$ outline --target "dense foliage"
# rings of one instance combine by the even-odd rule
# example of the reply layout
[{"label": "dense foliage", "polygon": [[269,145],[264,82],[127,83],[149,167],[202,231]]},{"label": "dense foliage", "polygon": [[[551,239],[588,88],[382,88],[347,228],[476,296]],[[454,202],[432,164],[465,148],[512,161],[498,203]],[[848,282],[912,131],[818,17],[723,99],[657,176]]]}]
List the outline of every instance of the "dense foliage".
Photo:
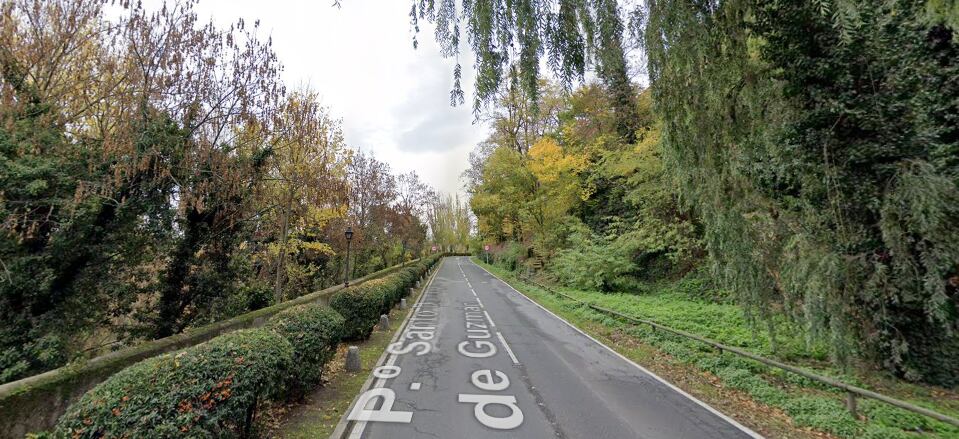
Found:
[{"label": "dense foliage", "polygon": [[320,383],[326,365],[333,357],[343,334],[345,323],[344,318],[328,306],[317,304],[307,304],[291,308],[276,315],[267,323],[266,327],[287,339],[293,347],[293,362],[296,366],[291,371],[286,381],[288,393],[298,398]]},{"label": "dense foliage", "polygon": [[495,242],[524,242],[529,251],[507,243],[495,250],[495,259],[505,266],[516,268],[518,262],[545,260],[557,277],[568,284],[606,291],[631,287],[636,280],[686,271],[702,251],[696,223],[679,206],[661,159],[660,130],[652,114],[649,91],[637,95],[637,123],[643,127],[635,133],[636,142],[628,145],[618,136],[605,88],[588,84],[567,96],[549,97],[557,109],[555,117],[549,117],[551,122],[535,122],[543,128],[543,135],[524,152],[516,149],[508,131],[495,130],[473,156],[479,158],[468,172],[471,207],[476,215],[480,236]]},{"label": "dense foliage", "polygon": [[56,430],[57,436],[77,438],[130,437],[237,437],[248,434],[258,401],[280,394],[284,383],[284,373],[295,367],[292,346],[284,337],[265,329],[238,331],[176,353],[167,354],[140,362],[117,373],[88,392],[61,417]]},{"label": "dense foliage", "polygon": [[[959,82],[958,47],[953,28],[928,19],[924,2],[725,2],[700,6],[687,2],[658,1],[651,3],[648,37],[651,75],[657,112],[664,121],[664,150],[683,195],[703,218],[707,248],[715,270],[738,295],[748,311],[770,322],[767,310],[775,304],[808,325],[811,336],[830,340],[837,359],[858,355],[881,362],[907,376],[952,385],[956,384],[959,345],[956,301],[959,284],[959,188],[959,130]],[[698,107],[697,118],[689,117],[690,104]]]},{"label": "dense foliage", "polygon": [[334,294],[330,301],[330,306],[342,315],[345,320],[345,324],[343,336],[345,340],[365,340],[370,336],[381,315],[385,314],[403,298],[407,296],[410,289],[415,283],[438,259],[438,254],[420,260],[415,264],[378,279],[371,280],[359,285],[349,287]]},{"label": "dense foliage", "polygon": [[439,260],[439,255],[433,255],[381,278],[347,288],[333,297],[334,306],[345,312],[346,319],[331,307],[316,303],[295,306],[273,316],[263,328],[236,331],[184,350],[144,360],[122,370],[87,392],[62,415],[52,436],[79,438],[121,437],[250,437],[255,425],[258,405],[264,401],[299,398],[320,384],[325,365],[332,359],[341,340],[352,331],[369,336],[381,313],[386,313],[408,293],[410,287]]},{"label": "dense foliage", "polygon": [[[955,6],[940,1],[719,1],[652,0],[609,7],[607,2],[526,3],[542,19],[531,25],[524,9],[504,14],[499,3],[472,6],[448,17],[469,17],[467,29],[477,55],[478,95],[492,121],[490,138],[474,151],[467,177],[481,238],[497,244],[493,258],[505,266],[545,267],[563,283],[602,291],[640,290],[640,280],[676,276],[698,265],[708,266],[713,280],[732,293],[751,323],[776,338],[783,316],[803,327],[811,344],[826,343],[837,365],[863,360],[908,378],[955,386],[959,371],[959,264],[959,48]],[[577,42],[576,35],[593,35],[599,84],[586,83],[568,93],[544,83],[525,57],[547,58],[557,72],[580,65],[556,54],[553,39]],[[642,92],[602,74],[605,61],[622,57],[602,55],[602,47],[628,49],[627,41],[642,44],[651,86]],[[519,59],[500,52],[513,41],[521,47]],[[519,72],[520,82],[494,80]],[[622,134],[627,113],[632,136]],[[629,102],[634,111],[622,112],[620,102]],[[560,82],[569,86],[571,76],[559,74]],[[615,19],[600,20],[605,7]],[[564,22],[563,11],[580,11]],[[576,23],[570,32],[562,30],[563,23]]]},{"label": "dense foliage", "polygon": [[163,337],[295,297],[341,282],[346,274],[346,227],[354,228],[349,275],[355,277],[420,256],[433,244],[463,245],[470,220],[459,205],[432,191],[414,172],[396,176],[386,164],[347,147],[340,125],[308,87],[288,92],[279,77],[281,65],[256,25],[240,21],[225,29],[198,20],[194,0],[182,0],[152,11],[138,2],[10,0],[0,5],[0,382],[5,382],[149,339]]}]

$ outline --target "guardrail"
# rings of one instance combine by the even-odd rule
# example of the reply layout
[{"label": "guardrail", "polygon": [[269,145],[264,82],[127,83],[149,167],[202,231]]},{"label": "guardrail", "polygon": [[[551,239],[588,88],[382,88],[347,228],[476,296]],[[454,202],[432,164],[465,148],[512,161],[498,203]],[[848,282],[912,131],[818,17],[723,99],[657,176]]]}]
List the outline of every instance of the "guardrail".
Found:
[{"label": "guardrail", "polygon": [[654,330],[661,330],[706,344],[715,348],[721,353],[727,351],[763,364],[793,373],[829,386],[837,388],[846,392],[846,406],[852,416],[857,417],[857,397],[873,399],[915,413],[929,417],[954,426],[959,426],[959,419],[904,401],[855,386],[787,364],[752,353],[739,348],[730,346],[681,330],[669,327],[650,320],[628,315],[584,301],[580,300],[535,281],[530,278],[521,276],[520,280],[534,285],[548,292],[606,314],[635,323],[648,325]]},{"label": "guardrail", "polygon": [[[190,329],[172,336],[146,342],[80,362],[0,385],[0,439],[21,438],[26,434],[51,428],[67,407],[87,391],[114,373],[141,360],[198,344],[228,332],[262,325],[271,316],[281,311],[301,304],[324,300],[334,293],[344,288],[343,283],[274,305],[201,327]],[[388,274],[419,260],[419,258],[386,268],[350,281],[352,285]]]}]

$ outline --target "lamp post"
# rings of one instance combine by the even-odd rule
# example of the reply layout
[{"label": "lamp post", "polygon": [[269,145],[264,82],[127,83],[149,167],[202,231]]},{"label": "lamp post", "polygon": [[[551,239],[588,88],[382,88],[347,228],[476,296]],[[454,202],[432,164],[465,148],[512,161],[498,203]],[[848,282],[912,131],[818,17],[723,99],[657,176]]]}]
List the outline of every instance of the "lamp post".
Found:
[{"label": "lamp post", "polygon": [[344,286],[347,287],[349,286],[350,260],[350,255],[351,241],[353,234],[352,227],[349,225],[345,232],[345,237],[347,241],[347,251],[346,256],[345,271],[344,275],[345,281]]}]

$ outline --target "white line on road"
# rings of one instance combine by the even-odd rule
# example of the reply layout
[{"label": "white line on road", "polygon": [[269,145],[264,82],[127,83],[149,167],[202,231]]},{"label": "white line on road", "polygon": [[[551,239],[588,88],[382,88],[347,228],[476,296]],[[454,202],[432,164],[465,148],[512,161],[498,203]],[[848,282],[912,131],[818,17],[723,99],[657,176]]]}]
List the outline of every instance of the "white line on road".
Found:
[{"label": "white line on road", "polygon": [[[405,318],[391,339],[391,343],[396,342],[404,333],[415,312],[419,310],[432,285],[433,281],[437,276],[444,261],[441,259],[438,263],[436,268],[422,289],[418,298]],[[385,383],[385,379],[381,378],[377,378],[372,375],[366,379],[360,393],[355,397],[352,403],[331,436],[342,437],[346,435],[345,429],[348,428],[348,417],[354,408],[362,394],[369,389],[382,387]],[[349,435],[349,439],[357,439],[361,438],[367,425],[367,421],[354,421],[354,425]],[[377,362],[379,366],[394,366],[397,355],[384,350]]]},{"label": "white line on road", "polygon": [[506,341],[501,332],[497,331],[497,335],[500,341],[514,364],[520,364],[517,358]]},{"label": "white line on road", "polygon": [[492,327],[496,327],[496,325],[487,311],[483,310],[483,312],[488,320],[490,324]]},{"label": "white line on road", "polygon": [[480,299],[477,296],[476,300],[478,304],[479,304],[481,308],[485,308],[485,307]]},{"label": "white line on road", "polygon": [[653,378],[666,386],[717,416],[731,424],[753,438],[760,439],[764,439],[763,436],[744,426],[735,420],[696,398],[642,366],[611,348],[551,311],[530,298],[515,288],[510,284],[480,265],[473,263],[478,267],[490,275],[533,304],[564,323],[575,331],[586,337]]}]

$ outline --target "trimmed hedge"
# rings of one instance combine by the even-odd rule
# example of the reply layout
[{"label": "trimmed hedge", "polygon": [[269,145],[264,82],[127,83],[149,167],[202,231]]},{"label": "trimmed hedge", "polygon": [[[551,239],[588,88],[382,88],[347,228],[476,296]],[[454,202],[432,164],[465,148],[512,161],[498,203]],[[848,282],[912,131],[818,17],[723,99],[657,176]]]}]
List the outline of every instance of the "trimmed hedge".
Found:
[{"label": "trimmed hedge", "polygon": [[366,282],[357,286],[347,288],[333,295],[330,301],[330,306],[342,315],[346,321],[344,340],[365,340],[370,336],[381,315],[386,313],[404,297],[408,296],[409,288],[436,263],[440,256],[434,255],[382,278]]},{"label": "trimmed hedge", "polygon": [[285,337],[292,344],[295,367],[288,371],[286,380],[291,397],[300,397],[307,391],[319,384],[326,364],[334,357],[338,344],[343,336],[345,320],[342,316],[330,307],[320,304],[305,304],[284,311],[271,318],[265,327]]},{"label": "trimmed hedge", "polygon": [[369,337],[381,313],[385,300],[378,288],[370,288],[369,284],[375,281],[369,281],[360,286],[347,288],[335,294],[330,300],[330,306],[344,317],[345,321],[343,336],[344,340],[365,340]]},{"label": "trimmed hedge", "polygon": [[56,436],[79,438],[128,437],[242,437],[248,433],[258,400],[272,397],[282,392],[285,372],[293,367],[293,347],[283,336],[265,329],[251,329],[233,332],[181,351],[147,359],[124,369],[90,390],[61,417],[56,429]]},{"label": "trimmed hedge", "polygon": [[330,305],[306,304],[295,306],[273,316],[263,328],[242,330],[223,335],[187,349],[143,360],[118,372],[86,393],[61,416],[54,432],[54,437],[89,438],[133,437],[236,437],[249,435],[258,401],[288,396],[299,396],[319,383],[325,366],[332,358],[341,339],[367,339],[380,315],[389,311],[441,256],[435,255],[385,276],[340,291],[331,298]]}]

